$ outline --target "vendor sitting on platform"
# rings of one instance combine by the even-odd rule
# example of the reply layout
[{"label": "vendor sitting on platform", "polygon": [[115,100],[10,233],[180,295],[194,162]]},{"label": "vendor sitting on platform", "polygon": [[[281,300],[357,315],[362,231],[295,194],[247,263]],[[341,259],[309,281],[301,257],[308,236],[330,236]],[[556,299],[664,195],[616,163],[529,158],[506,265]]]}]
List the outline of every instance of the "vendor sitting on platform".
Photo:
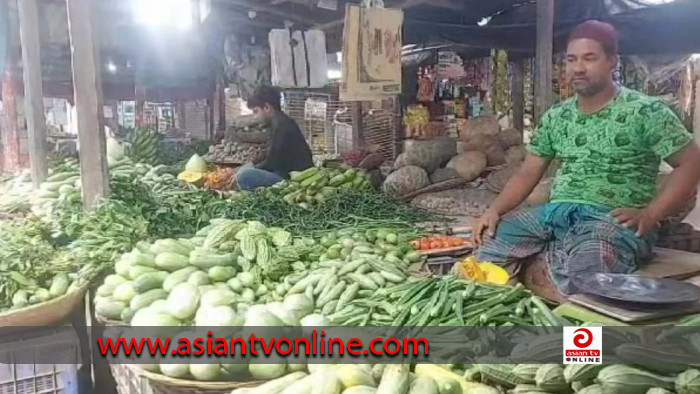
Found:
[{"label": "vendor sitting on platform", "polygon": [[281,111],[280,94],[277,89],[267,86],[263,86],[258,88],[248,102],[248,107],[254,111],[255,115],[265,121],[268,125],[269,135],[267,142],[267,151],[265,161],[255,166],[250,165],[242,167],[237,171],[236,180],[240,190],[249,190],[273,185],[287,178],[290,171],[301,171],[313,166],[312,154],[301,131],[295,121]]},{"label": "vendor sitting on platform", "polygon": [[[552,107],[544,114],[528,148],[528,154],[523,164],[485,214],[477,220],[473,229],[475,240],[478,245],[477,259],[505,265],[542,253],[548,265],[550,278],[560,292],[567,295],[577,293],[575,277],[600,272],[632,274],[640,261],[649,257],[656,240],[658,221],[679,211],[694,192],[700,179],[700,151],[693,138],[670,108],[659,100],[615,84],[612,77],[617,64],[618,35],[611,25],[597,21],[588,21],[576,27],[569,39],[566,57],[567,78],[578,95]],[[553,158],[561,163],[554,180],[549,203],[509,213],[523,202],[538,184]],[[664,188],[656,195],[656,180],[662,158],[674,168]]]}]

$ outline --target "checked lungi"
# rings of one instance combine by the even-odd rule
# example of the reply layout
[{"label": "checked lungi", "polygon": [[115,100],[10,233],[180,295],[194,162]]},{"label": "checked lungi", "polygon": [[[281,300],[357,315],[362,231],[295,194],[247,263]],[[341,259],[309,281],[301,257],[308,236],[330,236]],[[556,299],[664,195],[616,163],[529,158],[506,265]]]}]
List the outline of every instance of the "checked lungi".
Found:
[{"label": "checked lungi", "polygon": [[516,270],[523,259],[542,253],[547,263],[550,278],[560,292],[567,295],[576,294],[577,288],[575,284],[577,275],[603,272],[612,273],[632,273],[643,260],[650,257],[657,235],[656,229],[643,237],[637,237],[635,231],[616,224],[609,210],[594,205],[561,202],[544,204],[512,212],[500,219],[493,238],[484,233],[482,246],[477,250],[477,260],[488,261],[505,266],[512,272]]}]

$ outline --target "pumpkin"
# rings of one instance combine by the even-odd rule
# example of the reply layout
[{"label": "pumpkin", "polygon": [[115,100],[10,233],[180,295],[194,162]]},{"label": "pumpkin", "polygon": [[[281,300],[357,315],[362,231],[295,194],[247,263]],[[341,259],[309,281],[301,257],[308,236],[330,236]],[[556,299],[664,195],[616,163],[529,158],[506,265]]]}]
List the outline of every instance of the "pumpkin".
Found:
[{"label": "pumpkin", "polygon": [[475,135],[483,135],[494,136],[498,135],[501,130],[501,127],[496,117],[491,115],[486,115],[468,119],[463,122],[463,126],[460,132],[460,137],[462,140],[466,140]]},{"label": "pumpkin", "polygon": [[485,135],[475,135],[463,140],[462,148],[464,152],[473,151],[478,151],[484,153],[487,158],[487,166],[496,166],[505,163],[506,158],[504,150],[496,137]]},{"label": "pumpkin", "polygon": [[430,179],[432,183],[437,183],[453,179],[457,179],[461,177],[455,169],[451,168],[439,168],[430,175]]},{"label": "pumpkin", "polygon": [[200,185],[204,178],[204,173],[185,170],[179,174],[178,175],[178,179],[184,182],[191,184]]},{"label": "pumpkin", "polygon": [[382,190],[384,193],[402,196],[418,190],[429,185],[430,181],[425,170],[416,166],[406,166],[390,174],[384,182],[382,186]]},{"label": "pumpkin", "polygon": [[436,138],[429,141],[425,141],[409,140],[405,142],[404,153],[398,157],[395,165],[395,169],[407,166],[415,166],[420,167],[429,173],[433,172],[457,153],[457,146],[455,141],[450,138],[442,137],[444,138]]},{"label": "pumpkin", "polygon": [[506,129],[501,131],[497,136],[497,138],[503,149],[506,150],[514,146],[521,145],[523,142],[523,138],[522,134],[519,130],[512,128]]},{"label": "pumpkin", "polygon": [[456,170],[460,177],[468,181],[471,181],[475,179],[485,170],[487,163],[487,158],[484,153],[476,151],[468,151],[452,158],[446,168],[451,168]]},{"label": "pumpkin", "polygon": [[232,168],[228,167],[220,167],[215,170],[207,174],[204,178],[204,186],[211,189],[218,190],[224,190],[230,187],[233,180],[236,174],[236,170]]}]

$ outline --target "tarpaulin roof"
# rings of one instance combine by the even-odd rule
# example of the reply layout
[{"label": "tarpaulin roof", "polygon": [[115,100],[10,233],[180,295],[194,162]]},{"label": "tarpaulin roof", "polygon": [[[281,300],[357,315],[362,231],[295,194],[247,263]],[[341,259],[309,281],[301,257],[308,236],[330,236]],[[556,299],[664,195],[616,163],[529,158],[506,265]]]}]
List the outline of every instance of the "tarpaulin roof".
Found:
[{"label": "tarpaulin roof", "polygon": [[[599,19],[615,24],[621,35],[621,54],[647,54],[700,52],[700,0],[678,0],[664,4],[650,5],[649,0],[556,0],[555,5],[555,50],[561,50],[571,29],[577,24],[589,19]],[[536,46],[536,2],[532,0],[493,0],[487,1],[463,0],[458,3],[463,5],[462,12],[425,5],[405,10],[404,44],[417,44],[458,43],[477,48],[501,48],[529,55],[533,54]],[[492,17],[484,27],[477,24],[481,19]]]}]

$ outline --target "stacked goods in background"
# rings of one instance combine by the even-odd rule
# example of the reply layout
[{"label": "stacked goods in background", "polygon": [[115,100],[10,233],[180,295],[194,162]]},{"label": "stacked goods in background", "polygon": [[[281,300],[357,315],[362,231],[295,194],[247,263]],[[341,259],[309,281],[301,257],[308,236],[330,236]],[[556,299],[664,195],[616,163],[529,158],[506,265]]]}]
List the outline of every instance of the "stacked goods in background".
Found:
[{"label": "stacked goods in background", "polygon": [[428,141],[406,141],[404,151],[395,161],[392,172],[388,175],[382,187],[384,192],[409,197],[415,206],[450,214],[478,216],[485,210],[500,190],[492,190],[485,187],[487,175],[510,168],[515,168],[524,160],[525,152],[521,133],[514,129],[503,129],[494,116],[486,115],[462,120],[459,126],[459,141],[446,137],[438,138]]},{"label": "stacked goods in background", "polygon": [[266,153],[266,144],[251,143],[232,141],[223,141],[219,144],[210,146],[208,154],[204,158],[207,162],[214,163],[222,163],[243,165],[249,163],[256,164],[264,160]]},{"label": "stacked goods in background", "polygon": [[152,165],[158,165],[160,160],[159,149],[160,138],[158,134],[155,130],[137,129],[131,133],[127,142],[125,145],[125,154],[129,157],[136,163],[142,163]]},{"label": "stacked goods in background", "polygon": [[258,119],[251,115],[238,117],[235,123],[229,126],[219,144],[210,147],[206,159],[211,162],[222,162],[236,164],[256,163],[264,159],[266,142],[269,136],[269,130],[268,126],[264,120]]}]

